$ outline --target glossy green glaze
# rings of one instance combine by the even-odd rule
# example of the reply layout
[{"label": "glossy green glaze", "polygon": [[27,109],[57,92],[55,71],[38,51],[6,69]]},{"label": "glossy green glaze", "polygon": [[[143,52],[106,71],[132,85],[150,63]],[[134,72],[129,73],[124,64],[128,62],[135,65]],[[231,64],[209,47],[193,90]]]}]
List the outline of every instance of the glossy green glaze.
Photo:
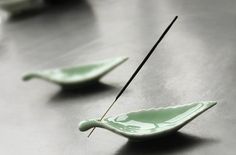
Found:
[{"label": "glossy green glaze", "polygon": [[126,61],[129,58],[118,57],[120,58],[116,58],[92,64],[75,67],[66,68],[62,69],[54,69],[50,70],[33,72],[26,74],[23,78],[24,82],[34,78],[38,78],[51,82],[58,84],[64,87],[84,86],[96,82],[102,77],[119,65]]},{"label": "glossy green glaze", "polygon": [[136,112],[132,112],[124,114],[118,116],[110,117],[106,118],[101,121],[98,119],[94,119],[82,121],[79,126],[80,131],[85,131],[91,128],[96,127],[104,128],[118,134],[128,138],[132,140],[143,140],[149,138],[154,138],[175,132],[196,117],[208,109],[217,104],[213,101],[203,101],[205,102],[200,102],[183,105],[173,106],[163,108],[153,109],[141,110]]}]

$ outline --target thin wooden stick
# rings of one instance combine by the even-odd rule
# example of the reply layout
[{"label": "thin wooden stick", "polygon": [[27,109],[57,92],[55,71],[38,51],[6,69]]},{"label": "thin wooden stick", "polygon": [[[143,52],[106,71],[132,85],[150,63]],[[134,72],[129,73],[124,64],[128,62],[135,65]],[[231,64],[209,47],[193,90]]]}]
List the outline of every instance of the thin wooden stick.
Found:
[{"label": "thin wooden stick", "polygon": [[[106,111],[100,119],[99,121],[101,121],[106,115],[113,106],[118,99],[123,93],[129,85],[134,78],[151,55],[153,53],[157,46],[161,41],[169,30],[174,23],[178,17],[179,16],[175,16],[175,17],[170,24],[165,30],[158,40],[154,45],[147,55],[146,56],[138,67],[130,78],[125,85],[118,94],[113,102]],[[90,137],[93,132],[94,131],[96,127],[94,127],[89,134],[88,137]]]}]

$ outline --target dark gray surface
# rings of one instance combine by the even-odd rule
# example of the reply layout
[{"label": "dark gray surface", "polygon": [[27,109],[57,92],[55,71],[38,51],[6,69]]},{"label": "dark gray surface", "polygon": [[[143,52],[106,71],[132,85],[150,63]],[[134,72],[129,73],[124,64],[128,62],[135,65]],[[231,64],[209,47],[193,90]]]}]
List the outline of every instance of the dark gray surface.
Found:
[{"label": "dark gray surface", "polygon": [[[236,0],[179,0],[166,1],[148,0],[104,0],[100,1],[93,0],[89,1],[81,1],[70,6],[63,6],[53,7],[38,14],[30,16],[22,16],[10,21],[3,25],[0,47],[0,81],[1,85],[0,92],[0,155],[18,154],[45,155],[112,155],[177,154],[193,155],[204,154],[235,154],[236,139],[235,135],[236,127],[236,121],[235,117],[236,109],[235,103],[236,97],[235,87],[236,75],[236,15]],[[217,100],[219,104],[202,115],[180,130],[181,134],[161,140],[154,141],[141,144],[129,144],[127,140],[108,131],[97,129],[89,140],[86,133],[82,133],[77,130],[78,123],[82,120],[101,116],[137,66],[175,15],[180,15],[178,20],[150,59],[124,94],[110,112],[109,116],[137,109],[182,104],[194,101],[205,100]],[[129,56],[131,59],[101,80],[106,84],[85,91],[67,92],[62,92],[59,87],[39,80],[35,80],[25,83],[21,81],[21,77],[25,72],[38,69],[43,69],[82,64],[117,56]]]}]

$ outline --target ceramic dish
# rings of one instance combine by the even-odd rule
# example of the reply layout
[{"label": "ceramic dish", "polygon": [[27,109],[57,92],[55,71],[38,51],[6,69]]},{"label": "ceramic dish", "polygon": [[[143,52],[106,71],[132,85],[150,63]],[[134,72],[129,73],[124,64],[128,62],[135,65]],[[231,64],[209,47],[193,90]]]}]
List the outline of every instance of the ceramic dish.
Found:
[{"label": "ceramic dish", "polygon": [[205,102],[200,102],[183,105],[172,106],[163,108],[142,110],[136,112],[132,112],[124,114],[117,116],[104,118],[101,122],[99,119],[94,119],[82,121],[79,126],[80,131],[85,131],[95,127],[103,128],[111,131],[122,136],[126,137],[131,140],[141,141],[147,139],[160,137],[166,135],[173,133],[177,131],[196,117],[208,109],[217,104],[213,101],[203,101]]},{"label": "ceramic dish", "polygon": [[7,11],[8,12],[12,15],[13,15],[23,12],[27,10],[30,10],[42,8],[44,4],[43,0],[0,0],[0,8],[2,8],[2,9]]},{"label": "ceramic dish", "polygon": [[66,68],[62,69],[56,69],[41,71],[33,72],[29,73],[24,76],[23,75],[23,80],[26,81],[36,78],[42,79],[50,82],[58,84],[65,88],[72,88],[77,87],[86,86],[93,83],[98,82],[98,80],[116,67],[126,61],[129,58],[118,57],[120,58],[115,58],[91,64],[75,67]]}]

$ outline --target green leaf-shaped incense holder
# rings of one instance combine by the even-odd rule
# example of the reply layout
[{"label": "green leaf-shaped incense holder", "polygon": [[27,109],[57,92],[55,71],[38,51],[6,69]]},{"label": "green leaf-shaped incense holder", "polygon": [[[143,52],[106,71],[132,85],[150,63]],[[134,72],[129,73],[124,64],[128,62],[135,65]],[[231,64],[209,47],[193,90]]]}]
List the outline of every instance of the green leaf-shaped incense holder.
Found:
[{"label": "green leaf-shaped incense holder", "polygon": [[214,106],[218,102],[210,101],[203,101],[205,102],[200,102],[182,105],[173,106],[160,108],[156,108],[137,111],[124,114],[112,117],[108,117],[100,121],[97,119],[86,120],[81,122],[79,126],[80,131],[85,131],[94,127],[104,128],[129,139],[139,141],[146,140],[151,138],[155,138],[170,134],[176,132],[185,125],[205,111]]},{"label": "green leaf-shaped incense holder", "polygon": [[91,64],[81,66],[66,68],[60,69],[56,69],[41,71],[31,72],[23,76],[23,80],[26,81],[36,78],[42,79],[63,86],[61,87],[70,88],[85,86],[95,83],[99,81],[99,79],[124,62],[129,58],[125,57],[117,57],[119,58],[115,58]]}]

